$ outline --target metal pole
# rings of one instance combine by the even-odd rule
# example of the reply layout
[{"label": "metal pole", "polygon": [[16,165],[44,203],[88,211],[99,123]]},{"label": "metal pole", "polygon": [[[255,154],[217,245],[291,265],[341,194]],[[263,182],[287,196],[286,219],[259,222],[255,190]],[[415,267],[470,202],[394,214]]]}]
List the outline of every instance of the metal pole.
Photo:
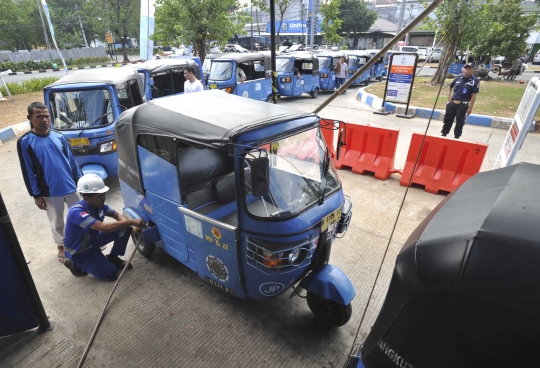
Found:
[{"label": "metal pole", "polygon": [[[251,10],[251,52],[253,52],[253,3],[251,0],[250,12]],[[260,43],[260,40],[259,41]]]},{"label": "metal pole", "polygon": [[29,270],[20,245],[17,238],[14,228],[9,216],[1,194],[0,195],[0,224],[3,228],[7,239],[17,263],[18,268],[21,273],[28,290],[31,302],[34,309],[40,322],[39,329],[40,332],[44,332],[50,329],[51,325],[48,319],[42,303]]},{"label": "metal pole", "polygon": [[51,62],[54,60],[52,54],[47,32],[45,26],[42,13],[41,6],[39,2],[39,0],[36,0],[36,2],[40,16],[44,34],[45,39],[46,47],[49,52],[51,58]]},{"label": "metal pole", "polygon": [[311,0],[313,1],[312,6],[310,30],[311,34],[310,35],[310,50],[313,50],[314,40],[314,31],[316,28],[315,22],[315,18],[319,8],[318,3],[319,5],[318,0]]},{"label": "metal pole", "polygon": [[[77,12],[77,14],[80,26],[84,40],[86,48],[90,47],[88,45],[88,44],[83,27],[82,22],[80,16],[81,15]],[[76,12],[78,9],[77,5],[76,4],[75,6]]]},{"label": "metal pole", "polygon": [[437,6],[444,0],[434,0],[425,10],[399,33],[385,46],[361,68],[352,76],[336,91],[332,95],[313,111],[314,113],[318,113],[344,91],[359,77],[366,71],[370,69],[372,65],[387,53],[398,41],[418,24],[426,17],[437,8]]},{"label": "metal pole", "polygon": [[[14,100],[5,81],[2,76],[2,74],[0,71],[0,78],[7,92],[8,96],[9,96],[12,103],[14,103]],[[1,98],[1,93],[0,96]]]},{"label": "metal pole", "polygon": [[[399,35],[402,30],[404,17],[404,16],[406,8],[406,0],[402,0],[401,3],[400,11],[399,16],[397,28],[397,32]],[[394,49],[398,50],[397,49],[397,41],[396,43],[396,47]]]},{"label": "metal pole", "polygon": [[271,35],[271,65],[272,71],[271,69],[272,75],[272,100],[274,104],[277,102],[277,84],[276,61],[276,49],[275,26],[275,0],[270,0],[270,17],[271,31],[270,29]]}]

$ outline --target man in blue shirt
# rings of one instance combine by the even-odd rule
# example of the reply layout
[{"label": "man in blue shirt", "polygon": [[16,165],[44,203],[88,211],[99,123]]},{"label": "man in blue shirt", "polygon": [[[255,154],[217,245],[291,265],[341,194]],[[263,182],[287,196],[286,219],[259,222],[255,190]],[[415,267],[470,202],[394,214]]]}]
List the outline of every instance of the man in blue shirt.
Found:
[{"label": "man in blue shirt", "polygon": [[[117,279],[118,271],[123,269],[126,263],[118,257],[125,254],[126,247],[133,229],[139,233],[145,222],[139,219],[129,219],[111,208],[105,204],[105,194],[109,189],[100,177],[94,174],[86,174],[78,181],[77,190],[84,199],[70,207],[66,221],[65,240],[65,248],[66,258],[64,265],[77,277],[89,274],[101,279],[109,281]],[[101,251],[100,247],[115,241],[109,255],[105,256]],[[103,222],[105,216],[114,218],[116,222]],[[132,268],[130,263],[128,269]]]},{"label": "man in blue shirt", "polygon": [[443,128],[441,132],[444,137],[449,133],[455,117],[456,121],[456,125],[454,129],[454,136],[457,140],[461,136],[466,116],[470,115],[475,102],[476,96],[479,91],[479,79],[473,76],[474,70],[472,64],[466,64],[463,69],[463,74],[453,80],[449,86],[447,95],[448,101],[446,107],[446,111]]},{"label": "man in blue shirt", "polygon": [[30,196],[34,198],[37,207],[46,211],[50,224],[54,241],[58,250],[58,261],[63,262],[65,258],[64,249],[64,203],[70,206],[79,200],[76,190],[76,184],[82,174],[67,141],[63,135],[50,130],[50,116],[47,106],[39,102],[34,102],[28,106],[28,118],[32,127],[31,131],[19,138],[17,142],[17,148],[21,169],[26,187]]}]

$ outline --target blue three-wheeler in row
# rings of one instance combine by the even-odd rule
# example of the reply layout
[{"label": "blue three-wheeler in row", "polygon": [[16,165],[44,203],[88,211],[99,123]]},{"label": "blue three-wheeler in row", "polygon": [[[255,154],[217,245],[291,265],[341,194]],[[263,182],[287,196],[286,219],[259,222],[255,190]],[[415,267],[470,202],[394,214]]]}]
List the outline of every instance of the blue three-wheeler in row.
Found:
[{"label": "blue three-wheeler in row", "polygon": [[[149,225],[135,240],[142,255],[149,257],[157,246],[195,272],[210,284],[233,296],[241,298],[265,299],[272,298],[294,287],[294,294],[307,289],[307,303],[312,312],[329,326],[341,326],[350,319],[355,291],[348,277],[338,268],[329,263],[330,252],[336,237],[344,235],[352,218],[352,204],[344,195],[341,183],[330,160],[330,152],[324,140],[318,116],[277,105],[256,101],[213,90],[205,92],[168,97],[148,102],[123,113],[115,129],[118,142],[119,179],[127,217],[142,219]],[[304,146],[317,147],[309,156],[297,156]]]},{"label": "blue three-wheeler in row", "polygon": [[216,58],[212,60],[210,73],[208,79],[208,85],[209,89],[219,89],[231,94],[261,101],[266,101],[270,102],[272,99],[272,84],[271,57],[270,52],[258,52],[256,53],[243,53],[235,54],[233,53]]},{"label": "blue three-wheeler in row", "polygon": [[66,76],[44,88],[44,100],[50,112],[51,118],[51,128],[65,136],[76,159],[84,174],[94,173],[104,179],[109,176],[116,177],[118,168],[117,145],[114,134],[114,126],[122,111],[143,103],[145,98],[142,84],[138,72],[132,68],[108,68],[79,71]]},{"label": "blue three-wheeler in row", "polygon": [[276,57],[276,71],[278,75],[278,91],[281,96],[299,96],[305,93],[309,93],[314,99],[318,96],[320,88],[319,77],[319,62],[318,58],[307,52],[298,52]]},{"label": "blue three-wheeler in row", "polygon": [[[359,70],[371,59],[371,55],[365,51],[357,50],[352,50],[346,52],[349,58],[349,64],[348,62],[349,72],[349,79]],[[354,80],[353,85],[358,85],[363,83],[367,86],[372,78],[372,67],[361,74],[361,75]]]},{"label": "blue three-wheeler in row", "polygon": [[145,95],[147,101],[157,98],[183,93],[184,91],[184,84],[186,80],[184,76],[184,69],[189,66],[193,67],[195,71],[195,77],[205,84],[204,78],[200,71],[200,66],[196,61],[188,58],[180,59],[167,59],[151,60],[141,64],[137,64],[132,66],[138,71],[144,86]]}]

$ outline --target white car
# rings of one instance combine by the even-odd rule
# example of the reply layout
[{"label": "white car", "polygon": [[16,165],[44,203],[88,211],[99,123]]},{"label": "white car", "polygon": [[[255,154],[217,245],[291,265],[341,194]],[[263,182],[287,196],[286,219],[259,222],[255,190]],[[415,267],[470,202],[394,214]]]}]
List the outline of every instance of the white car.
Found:
[{"label": "white car", "polygon": [[417,55],[418,53],[418,61],[424,61],[426,60],[429,53],[429,50],[426,48],[418,48]]},{"label": "white car", "polygon": [[540,49],[534,56],[532,63],[534,65],[536,64],[540,64]]},{"label": "white car", "polygon": [[224,49],[224,52],[230,52],[243,53],[247,53],[248,51],[248,50],[239,45],[233,44],[227,44]]},{"label": "white car", "polygon": [[440,60],[442,54],[442,50],[441,49],[437,49],[433,51],[429,57],[428,62],[433,62],[438,63]]}]

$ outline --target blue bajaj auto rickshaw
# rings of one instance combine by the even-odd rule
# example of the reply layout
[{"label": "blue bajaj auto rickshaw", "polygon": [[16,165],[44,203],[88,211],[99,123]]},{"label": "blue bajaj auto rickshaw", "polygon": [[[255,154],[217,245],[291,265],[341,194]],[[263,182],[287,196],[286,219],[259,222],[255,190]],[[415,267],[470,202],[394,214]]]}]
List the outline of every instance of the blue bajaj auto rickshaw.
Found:
[{"label": "blue bajaj auto rickshaw", "polygon": [[[331,249],[336,237],[344,234],[350,224],[352,203],[344,196],[340,180],[330,162],[330,153],[324,141],[317,116],[280,106],[237,97],[221,92],[212,91],[202,94],[188,94],[155,100],[124,112],[115,130],[119,145],[119,175],[126,217],[143,219],[147,224],[138,247],[143,256],[151,255],[156,245],[191,269],[210,284],[238,298],[268,299],[283,293],[296,285],[307,290],[307,302],[313,313],[331,326],[341,326],[349,320],[355,291],[350,281],[342,271],[328,263]],[[307,147],[313,153],[304,158],[294,155]]]},{"label": "blue bajaj auto rickshaw", "polygon": [[[318,96],[320,88],[319,81],[319,67],[318,59],[310,53],[293,53],[288,56],[280,56],[276,58],[276,69],[278,76],[278,91],[281,96],[299,96],[304,93],[309,93],[314,99]],[[297,72],[301,75],[298,77]]]},{"label": "blue bajaj auto rickshaw", "polygon": [[[375,63],[372,67],[372,74],[371,78],[376,80],[381,81],[385,70],[384,57],[380,57]],[[366,50],[363,52],[367,52],[370,56],[370,58],[372,58],[379,54],[380,50],[370,49],[372,50]]]},{"label": "blue bajaj auto rickshaw", "polygon": [[[228,93],[261,101],[271,101],[272,97],[271,62],[270,52],[258,52],[256,53],[233,53],[222,56],[212,60],[210,74],[208,80],[208,85],[210,89],[217,89],[224,90]],[[236,76],[243,73],[246,78],[243,82]]]},{"label": "blue bajaj auto rickshaw", "polygon": [[51,128],[64,135],[67,139],[74,155],[84,174],[94,173],[104,179],[110,176],[115,177],[118,171],[117,144],[114,135],[115,124],[122,111],[141,104],[145,101],[141,80],[137,71],[132,68],[109,68],[80,71],[62,78],[44,88],[44,100],[49,109],[51,117]]},{"label": "blue bajaj auto rickshaw", "polygon": [[[367,63],[371,57],[367,52],[361,51],[346,51],[349,58],[348,67],[349,65],[349,79],[353,75]],[[353,84],[358,85],[364,82],[367,87],[371,79],[371,68],[363,72],[359,77],[354,80]]]},{"label": "blue bajaj auto rickshaw", "polygon": [[156,98],[182,93],[184,92],[184,84],[186,80],[184,76],[184,69],[188,66],[194,67],[195,73],[195,77],[204,83],[204,78],[201,77],[199,65],[194,60],[186,59],[161,59],[148,61],[142,64],[135,65],[134,68],[138,71],[143,83],[145,95],[147,101]]},{"label": "blue bajaj auto rickshaw", "polygon": [[221,56],[223,56],[219,54],[207,54],[202,65],[202,69],[205,82],[207,85],[208,78],[210,73],[211,65],[212,60]]},{"label": "blue bajaj auto rickshaw", "polygon": [[327,52],[323,53],[320,53],[315,56],[319,59],[319,73],[321,90],[326,91],[328,90],[333,91],[336,87],[336,78],[335,67],[341,56],[345,56],[347,64],[348,62],[348,56],[342,52],[337,53],[335,52]]}]

